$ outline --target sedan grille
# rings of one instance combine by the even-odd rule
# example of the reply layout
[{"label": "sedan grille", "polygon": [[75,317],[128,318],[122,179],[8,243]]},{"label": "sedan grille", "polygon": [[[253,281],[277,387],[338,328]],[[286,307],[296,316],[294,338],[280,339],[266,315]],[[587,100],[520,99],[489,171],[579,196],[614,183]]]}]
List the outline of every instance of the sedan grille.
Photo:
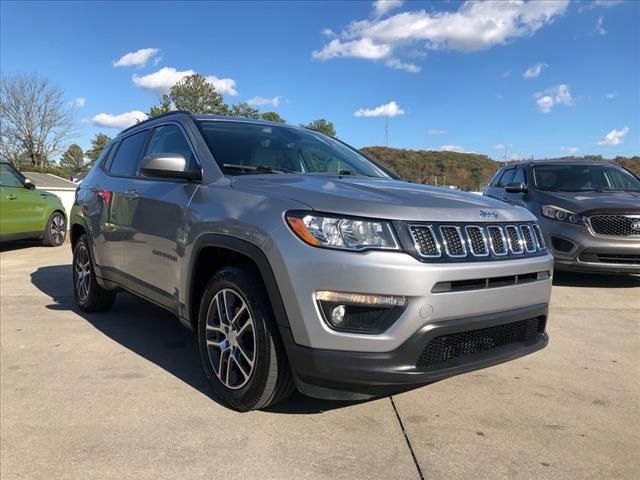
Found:
[{"label": "sedan grille", "polygon": [[640,215],[597,215],[588,218],[588,222],[592,230],[596,235],[611,236],[640,236]]},{"label": "sedan grille", "polygon": [[432,225],[411,224],[407,226],[417,257],[424,259],[444,259],[457,260],[475,258],[479,260],[483,257],[492,258],[510,258],[515,256],[532,255],[538,255],[546,252],[542,234],[538,226],[530,223],[502,225],[498,224],[482,225]]}]

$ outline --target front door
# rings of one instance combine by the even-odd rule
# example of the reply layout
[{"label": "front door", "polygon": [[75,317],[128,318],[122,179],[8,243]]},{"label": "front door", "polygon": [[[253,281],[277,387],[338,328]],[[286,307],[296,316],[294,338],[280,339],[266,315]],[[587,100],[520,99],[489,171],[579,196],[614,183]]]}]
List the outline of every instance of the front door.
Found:
[{"label": "front door", "polygon": [[34,189],[27,188],[23,182],[24,177],[8,163],[1,163],[0,168],[0,235],[18,238],[23,238],[39,236],[43,233],[45,227],[44,210],[44,199],[41,192]]}]

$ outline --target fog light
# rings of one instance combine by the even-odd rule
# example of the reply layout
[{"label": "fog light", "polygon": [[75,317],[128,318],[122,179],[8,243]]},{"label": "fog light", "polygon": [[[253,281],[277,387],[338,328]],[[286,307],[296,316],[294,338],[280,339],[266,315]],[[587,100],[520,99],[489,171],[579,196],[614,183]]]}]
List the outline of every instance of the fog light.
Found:
[{"label": "fog light", "polygon": [[407,299],[402,296],[359,294],[341,292],[319,291],[315,295],[318,306],[326,323],[335,330],[357,333],[376,334],[384,332],[397,320],[406,307]]},{"label": "fog light", "polygon": [[343,322],[346,311],[346,307],[344,305],[340,305],[338,306],[333,308],[331,314],[332,323],[337,326],[338,326]]}]

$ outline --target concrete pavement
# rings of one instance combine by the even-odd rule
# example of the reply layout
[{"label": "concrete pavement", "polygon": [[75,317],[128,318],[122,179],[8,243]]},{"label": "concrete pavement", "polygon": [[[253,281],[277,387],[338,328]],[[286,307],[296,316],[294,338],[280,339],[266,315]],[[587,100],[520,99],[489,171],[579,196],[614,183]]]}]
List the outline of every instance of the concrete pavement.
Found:
[{"label": "concrete pavement", "polygon": [[84,315],[73,308],[69,245],[57,249],[11,244],[0,255],[1,280],[0,331],[0,475],[3,479],[190,478],[377,478],[392,479],[433,478],[639,478],[640,437],[640,278],[562,276],[554,290],[549,328],[551,342],[547,349],[516,361],[444,381],[393,397],[357,404],[320,401],[298,395],[271,410],[239,414],[226,409],[211,399],[202,373],[193,336],[165,311],[128,295],[120,295],[114,309],[106,314]]}]

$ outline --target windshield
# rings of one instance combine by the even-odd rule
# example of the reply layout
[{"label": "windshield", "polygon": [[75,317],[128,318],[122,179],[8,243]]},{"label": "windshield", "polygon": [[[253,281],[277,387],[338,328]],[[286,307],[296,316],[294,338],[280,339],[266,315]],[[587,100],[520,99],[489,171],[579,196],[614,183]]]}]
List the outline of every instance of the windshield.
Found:
[{"label": "windshield", "polygon": [[534,166],[533,173],[534,185],[538,190],[571,192],[592,191],[640,191],[640,180],[625,170],[613,166],[588,164],[584,165],[570,164],[572,165],[554,165]]},{"label": "windshield", "polygon": [[287,173],[337,175],[355,175],[384,178],[390,178],[387,174],[359,153],[338,141],[313,131],[283,126],[269,125],[237,121],[204,120],[198,122],[202,134],[217,163],[222,167],[224,174],[235,175],[265,173]]}]

